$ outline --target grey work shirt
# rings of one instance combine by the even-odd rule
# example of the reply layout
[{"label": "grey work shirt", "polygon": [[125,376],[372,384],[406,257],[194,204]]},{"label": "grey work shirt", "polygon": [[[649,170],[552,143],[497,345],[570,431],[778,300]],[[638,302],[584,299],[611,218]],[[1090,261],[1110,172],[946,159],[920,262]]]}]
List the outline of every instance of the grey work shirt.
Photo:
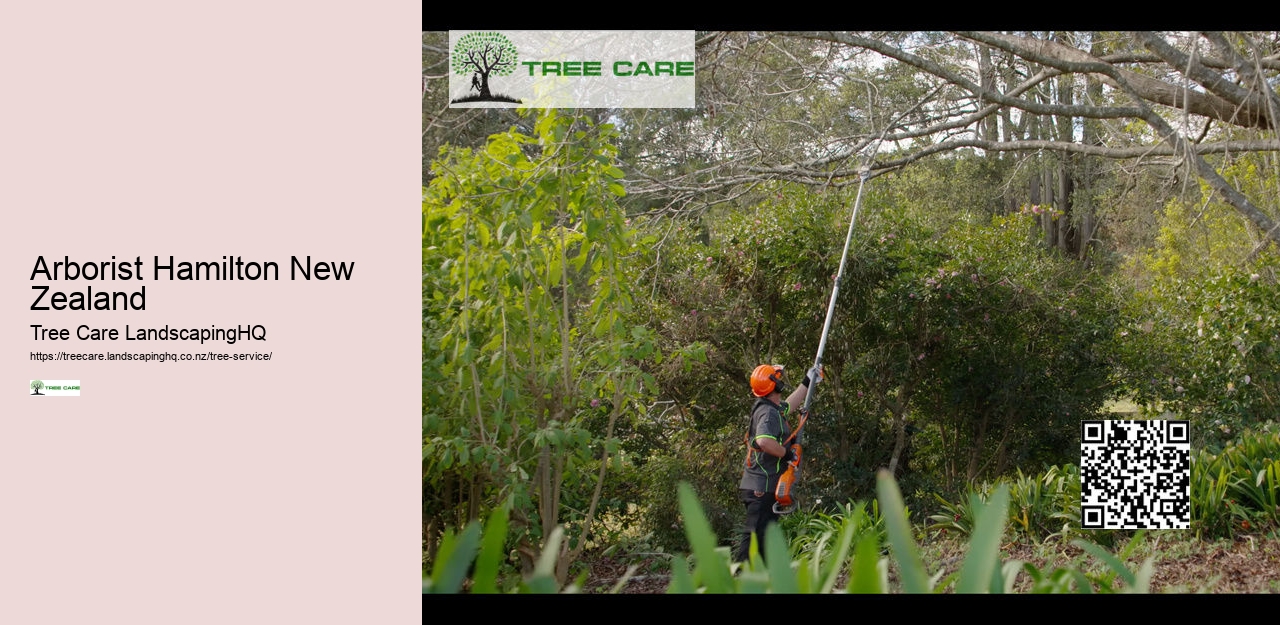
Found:
[{"label": "grey work shirt", "polygon": [[750,447],[749,460],[745,464],[739,488],[759,492],[771,492],[775,489],[778,478],[786,469],[786,465],[781,459],[768,454],[759,449],[755,444],[758,439],[766,437],[771,438],[780,444],[784,444],[790,432],[789,425],[783,417],[788,412],[788,404],[783,400],[781,406],[774,404],[765,398],[759,398],[752,409],[750,429],[748,435]]}]

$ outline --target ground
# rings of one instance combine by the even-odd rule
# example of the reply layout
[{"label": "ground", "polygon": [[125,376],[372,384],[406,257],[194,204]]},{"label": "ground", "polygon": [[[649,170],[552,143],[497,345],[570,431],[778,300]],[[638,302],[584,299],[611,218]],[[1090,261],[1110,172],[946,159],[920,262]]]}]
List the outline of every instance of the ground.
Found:
[{"label": "ground", "polygon": [[[1151,593],[1280,593],[1280,539],[1246,536],[1233,541],[1202,542],[1191,540],[1170,541],[1166,538],[1151,539],[1129,563],[1135,571],[1146,557],[1155,557]],[[666,592],[669,578],[665,571],[665,557],[658,554],[647,554],[633,558],[597,557],[589,560],[590,571],[584,593],[609,593],[620,582],[630,565],[637,569],[618,592],[625,594],[657,594]],[[1015,559],[1031,563],[1041,569],[1077,562],[1089,570],[1094,560],[1075,547],[1015,542],[1002,546],[1002,560]],[[964,557],[964,545],[958,541],[942,541],[923,546],[922,550],[932,554],[948,574],[959,569]],[[1021,574],[1018,582],[1028,583],[1027,575]]]}]

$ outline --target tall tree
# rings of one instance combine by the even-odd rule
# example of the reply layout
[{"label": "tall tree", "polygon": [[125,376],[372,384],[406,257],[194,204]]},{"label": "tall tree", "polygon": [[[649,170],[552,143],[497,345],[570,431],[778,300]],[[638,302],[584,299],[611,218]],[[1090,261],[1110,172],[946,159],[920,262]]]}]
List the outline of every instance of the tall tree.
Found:
[{"label": "tall tree", "polygon": [[[968,147],[985,151],[1057,154],[1058,172],[1041,180],[1039,190],[1064,215],[1080,173],[1063,167],[1069,154],[1121,160],[1167,158],[1182,166],[1181,178],[1199,177],[1272,242],[1280,242],[1275,210],[1266,205],[1266,198],[1251,198],[1220,175],[1221,158],[1244,151],[1280,152],[1275,129],[1280,107],[1274,84],[1280,72],[1280,37],[1275,33],[867,33],[812,31],[780,33],[709,33],[699,39],[700,116],[683,124],[648,130],[663,141],[651,144],[631,176],[630,191],[669,210],[701,209],[767,180],[780,179],[827,187],[857,183],[859,167],[868,162],[875,176],[930,156]],[[1052,232],[1056,243],[1088,241],[1069,231]],[[680,154],[694,159],[662,159],[661,154]],[[1088,141],[1077,129],[1091,124]],[[1082,85],[1088,97],[1075,98]]]},{"label": "tall tree", "polygon": [[[539,542],[561,525],[573,524],[557,560],[557,575],[562,581],[570,564],[585,549],[599,510],[606,467],[619,463],[614,425],[644,395],[645,377],[638,364],[654,353],[647,330],[627,325],[624,315],[633,302],[624,282],[624,259],[640,250],[615,201],[622,193],[610,128],[548,111],[534,118],[535,136],[512,131],[493,135],[483,150],[446,149],[435,162],[433,184],[423,189],[423,394],[424,536],[428,546],[441,527],[465,518],[478,518],[484,508],[510,501],[513,522],[523,538],[517,549],[530,567]],[[590,416],[608,412],[603,433],[586,427]]]}]

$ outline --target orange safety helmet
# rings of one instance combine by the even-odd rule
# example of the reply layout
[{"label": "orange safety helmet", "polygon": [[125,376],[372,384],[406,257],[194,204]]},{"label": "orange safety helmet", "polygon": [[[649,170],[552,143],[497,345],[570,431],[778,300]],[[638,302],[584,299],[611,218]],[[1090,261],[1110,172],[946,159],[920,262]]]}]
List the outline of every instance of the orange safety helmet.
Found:
[{"label": "orange safety helmet", "polygon": [[784,373],[784,367],[781,365],[772,365],[762,364],[754,369],[750,377],[750,383],[753,394],[758,397],[765,397],[776,390],[780,390]]}]

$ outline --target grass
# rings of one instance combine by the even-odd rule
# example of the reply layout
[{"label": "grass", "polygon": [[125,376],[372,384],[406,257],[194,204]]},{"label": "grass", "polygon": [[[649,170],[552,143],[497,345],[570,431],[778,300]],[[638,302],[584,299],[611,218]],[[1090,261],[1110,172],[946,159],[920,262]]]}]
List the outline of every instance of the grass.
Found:
[{"label": "grass", "polygon": [[1104,411],[1126,415],[1136,415],[1140,413],[1142,409],[1139,405],[1128,399],[1122,398],[1121,399],[1107,400],[1104,404]]}]

